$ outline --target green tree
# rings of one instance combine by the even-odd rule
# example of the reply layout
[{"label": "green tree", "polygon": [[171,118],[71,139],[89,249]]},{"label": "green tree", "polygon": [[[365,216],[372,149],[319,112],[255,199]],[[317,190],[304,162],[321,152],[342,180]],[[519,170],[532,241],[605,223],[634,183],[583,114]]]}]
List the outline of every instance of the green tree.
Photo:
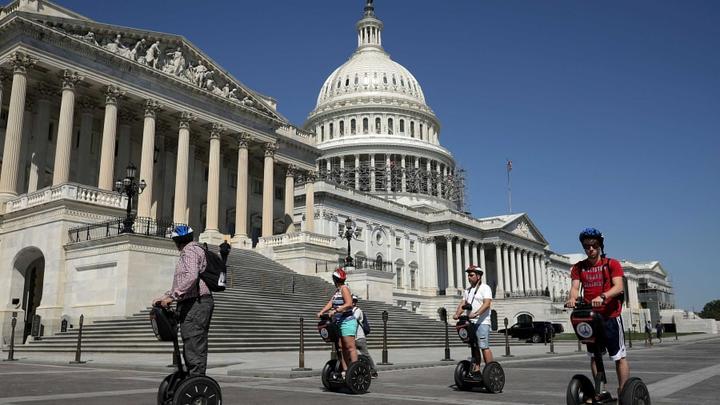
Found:
[{"label": "green tree", "polygon": [[708,319],[714,319],[720,321],[720,299],[718,300],[714,300],[706,303],[702,311],[698,315],[703,318]]}]

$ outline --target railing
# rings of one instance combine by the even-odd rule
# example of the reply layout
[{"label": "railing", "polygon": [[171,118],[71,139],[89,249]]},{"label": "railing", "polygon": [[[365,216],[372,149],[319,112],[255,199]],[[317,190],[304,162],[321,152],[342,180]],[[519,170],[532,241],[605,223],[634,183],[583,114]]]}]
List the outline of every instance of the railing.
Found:
[{"label": "railing", "polygon": [[266,247],[275,247],[295,243],[307,243],[330,247],[335,247],[336,236],[327,236],[315,233],[305,232],[296,232],[294,233],[280,234],[261,238],[261,246]]},{"label": "railing", "polygon": [[511,292],[505,291],[505,298],[514,298],[535,297],[549,297],[549,293],[546,289],[545,291],[541,290],[530,290],[526,291],[513,291]]},{"label": "railing", "polygon": [[[122,234],[125,227],[126,218],[118,218],[110,221],[71,228],[68,232],[70,243],[75,243],[92,240],[104,239]],[[173,228],[176,224],[168,220],[160,220],[140,217],[142,218],[134,218],[134,222],[131,227],[133,234],[140,235],[164,238],[169,238]]]},{"label": "railing", "polygon": [[115,192],[78,184],[70,183],[66,183],[61,185],[44,189],[23,195],[7,201],[5,212],[9,213],[44,204],[61,199],[72,200],[106,207],[123,208],[127,207],[127,197]]}]

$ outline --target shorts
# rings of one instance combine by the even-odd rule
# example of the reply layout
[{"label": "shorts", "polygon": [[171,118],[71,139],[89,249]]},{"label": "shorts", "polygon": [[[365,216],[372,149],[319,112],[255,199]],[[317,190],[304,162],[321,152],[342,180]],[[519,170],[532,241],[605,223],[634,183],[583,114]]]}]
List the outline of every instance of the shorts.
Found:
[{"label": "shorts", "polygon": [[[610,358],[615,361],[625,358],[627,354],[625,345],[624,344],[624,335],[622,319],[620,316],[615,318],[609,318],[604,320],[606,340],[606,350],[603,350],[603,354],[607,351]],[[589,343],[587,346],[588,355],[592,357],[594,351],[595,345]]]},{"label": "shorts", "polygon": [[340,336],[355,336],[357,331],[358,323],[355,318],[348,318],[341,322],[339,326]]},{"label": "shorts", "polygon": [[480,323],[475,323],[475,330],[478,343],[480,349],[489,349],[489,334],[491,325]]}]

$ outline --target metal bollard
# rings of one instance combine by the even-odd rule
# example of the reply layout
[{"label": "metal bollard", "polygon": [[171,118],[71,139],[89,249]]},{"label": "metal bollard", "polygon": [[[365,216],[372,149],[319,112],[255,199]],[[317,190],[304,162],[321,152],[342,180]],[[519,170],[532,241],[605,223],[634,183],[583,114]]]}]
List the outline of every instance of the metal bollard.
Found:
[{"label": "metal bollard", "polygon": [[3,361],[16,361],[18,360],[14,358],[14,346],[15,334],[15,330],[17,323],[17,312],[14,311],[13,313],[12,311],[11,330],[10,345],[8,354],[8,358]]},{"label": "metal bollard", "polygon": [[388,314],[387,310],[382,312],[383,328],[383,342],[382,357],[382,361],[378,365],[389,365],[394,364],[388,362],[387,338],[387,328]]},{"label": "metal bollard", "polygon": [[447,314],[447,310],[443,307],[439,308],[439,313],[442,319],[444,325],[445,333],[445,357],[440,361],[454,361],[450,356],[449,336],[448,325]]},{"label": "metal bollard", "polygon": [[85,362],[86,361],[81,361],[81,350],[82,332],[84,319],[84,315],[81,314],[79,323],[78,338],[76,352],[75,360],[70,362],[70,364],[84,364]]},{"label": "metal bollard", "polygon": [[305,367],[304,346],[304,318],[300,316],[300,338],[299,359],[299,363],[297,368],[293,368],[292,371],[308,371],[313,369]]},{"label": "metal bollard", "polygon": [[504,331],[505,337],[505,355],[502,357],[514,357],[510,352],[509,338],[508,333],[508,319],[506,316],[503,321],[505,327]]},{"label": "metal bollard", "polygon": [[553,337],[554,333],[554,330],[548,333],[549,337],[549,339],[550,351],[546,353],[549,354],[556,354],[554,350],[554,341]]},{"label": "metal bollard", "polygon": [[677,323],[675,321],[675,317],[674,315],[672,319],[673,321],[673,322],[675,337],[676,342],[678,339],[678,332]]},{"label": "metal bollard", "polygon": [[628,337],[628,347],[631,348],[633,347],[632,338],[632,332],[633,331],[629,330],[627,335]]}]

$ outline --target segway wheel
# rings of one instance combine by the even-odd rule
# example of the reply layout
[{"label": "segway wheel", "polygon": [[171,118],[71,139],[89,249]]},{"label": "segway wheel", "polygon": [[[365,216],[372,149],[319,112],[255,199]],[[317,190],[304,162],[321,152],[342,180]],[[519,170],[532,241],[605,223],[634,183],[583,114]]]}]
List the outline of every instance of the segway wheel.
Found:
[{"label": "segway wheel", "polygon": [[197,404],[208,405],[220,405],[222,402],[222,396],[220,388],[217,382],[212,378],[205,376],[192,376],[182,381],[178,386],[173,397],[173,404],[184,405],[193,405]]},{"label": "segway wheel", "polygon": [[499,393],[503,390],[505,382],[505,375],[503,369],[499,363],[494,361],[486,364],[483,370],[483,384],[490,392],[495,393]]},{"label": "segway wheel", "polygon": [[639,378],[635,377],[631,377],[626,382],[622,390],[619,403],[625,405],[650,405],[651,403],[649,392],[644,382]]},{"label": "segway wheel", "polygon": [[367,357],[369,356],[359,354],[358,357],[358,361],[365,363],[369,368],[370,366],[370,359]]},{"label": "segway wheel", "polygon": [[349,366],[346,375],[346,384],[349,390],[354,394],[361,394],[366,393],[370,386],[371,382],[371,376],[369,366],[361,361],[356,361]]},{"label": "segway wheel", "polygon": [[157,405],[166,405],[167,401],[171,399],[169,394],[170,382],[174,375],[175,374],[170,374],[164,378],[160,385],[158,389],[157,401]]},{"label": "segway wheel", "polygon": [[586,375],[578,374],[573,377],[568,385],[566,396],[566,405],[578,405],[586,403],[588,400],[592,400],[595,394],[594,385]]},{"label": "segway wheel", "polygon": [[458,390],[468,390],[472,387],[466,380],[469,374],[472,369],[472,365],[470,361],[464,360],[457,364],[454,374],[454,378],[456,386]]},{"label": "segway wheel", "polygon": [[321,377],[322,383],[325,388],[330,391],[334,391],[338,389],[338,384],[333,381],[335,381],[332,376],[333,373],[338,371],[339,360],[329,360],[325,365],[322,370]]}]

